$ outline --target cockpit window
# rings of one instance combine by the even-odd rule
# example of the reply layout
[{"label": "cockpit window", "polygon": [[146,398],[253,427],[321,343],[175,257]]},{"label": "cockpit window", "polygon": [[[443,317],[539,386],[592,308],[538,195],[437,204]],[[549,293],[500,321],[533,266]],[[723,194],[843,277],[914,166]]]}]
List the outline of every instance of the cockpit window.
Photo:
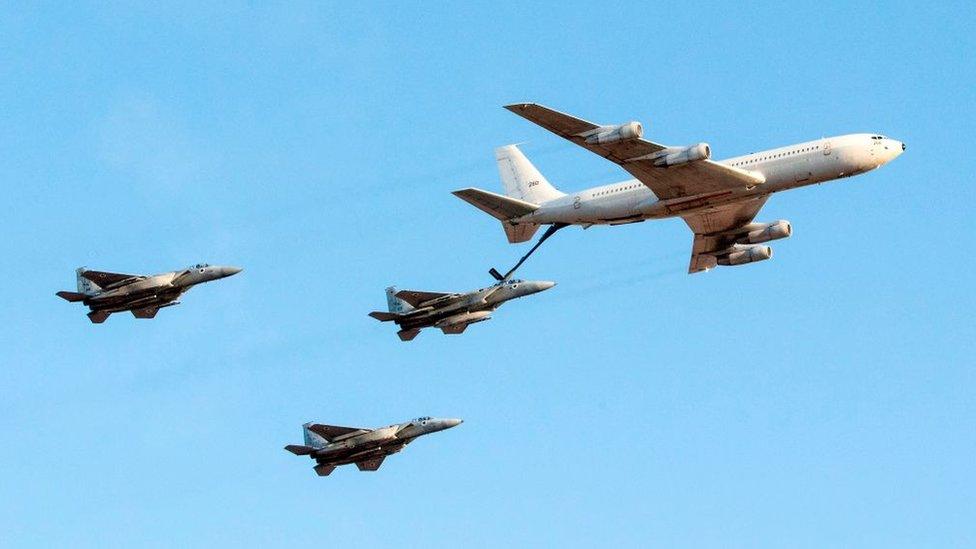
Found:
[{"label": "cockpit window", "polygon": [[209,267],[209,264],[198,264],[193,267],[199,269]]}]

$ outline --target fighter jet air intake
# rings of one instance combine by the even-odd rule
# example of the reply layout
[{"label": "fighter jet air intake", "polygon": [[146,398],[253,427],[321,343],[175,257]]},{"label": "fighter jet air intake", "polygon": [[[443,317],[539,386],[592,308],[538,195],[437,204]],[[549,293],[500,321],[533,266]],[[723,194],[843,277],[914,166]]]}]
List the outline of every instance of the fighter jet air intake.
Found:
[{"label": "fighter jet air intake", "polygon": [[382,322],[393,321],[400,327],[398,335],[402,341],[409,341],[416,337],[422,328],[431,327],[438,327],[446,334],[461,334],[471,324],[490,319],[491,313],[507,301],[540,292],[552,288],[557,283],[548,281],[527,281],[515,279],[502,280],[492,286],[464,293],[444,293],[404,290],[397,291],[395,287],[387,287],[388,312],[374,311],[368,315]]},{"label": "fighter jet air intake", "polygon": [[475,188],[458,189],[453,194],[500,220],[510,244],[529,241],[540,225],[619,225],[669,217],[681,217],[694,232],[689,274],[720,266],[736,266],[770,259],[773,251],[765,242],[789,237],[793,231],[789,221],[754,222],[754,218],[772,193],[860,174],[878,168],[901,155],[907,145],[880,134],[866,133],[830,137],[716,161],[707,142],[684,146],[667,146],[643,139],[644,128],[638,121],[617,125],[600,125],[532,103],[519,103],[504,107],[550,131],[617,164],[636,178],[568,194],[554,188],[514,144],[496,149],[496,157],[505,195]]},{"label": "fighter jet air intake", "polygon": [[284,449],[298,456],[306,455],[318,462],[314,469],[319,476],[328,476],[337,466],[355,463],[360,471],[377,471],[387,456],[398,452],[418,437],[454,427],[464,421],[460,419],[443,419],[427,417],[421,417],[414,420],[373,430],[364,428],[346,427],[309,423],[303,425],[305,445],[287,445]]},{"label": "fighter jet air intake", "polygon": [[193,267],[155,275],[136,275],[88,270],[82,267],[76,270],[77,276],[77,292],[59,291],[56,295],[70,302],[81,302],[90,308],[88,316],[92,323],[102,323],[114,312],[131,311],[134,317],[148,319],[154,318],[160,308],[167,307],[179,304],[176,300],[186,291],[198,284],[227,277],[239,273],[242,269],[235,267],[198,264]]}]

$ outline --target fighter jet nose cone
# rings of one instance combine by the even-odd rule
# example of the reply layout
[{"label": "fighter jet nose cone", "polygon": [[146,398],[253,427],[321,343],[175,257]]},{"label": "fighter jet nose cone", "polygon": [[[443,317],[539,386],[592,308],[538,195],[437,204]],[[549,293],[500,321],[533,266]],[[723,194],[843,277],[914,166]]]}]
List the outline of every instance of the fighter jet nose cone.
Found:
[{"label": "fighter jet nose cone", "polygon": [[445,420],[445,423],[448,428],[454,427],[464,422],[463,421],[462,419],[455,418],[451,418],[453,419],[449,419]]},{"label": "fighter jet nose cone", "polygon": [[228,266],[222,269],[224,276],[231,276],[240,273],[243,269],[239,267]]},{"label": "fighter jet nose cone", "polygon": [[547,290],[557,285],[557,283],[553,281],[542,281],[544,282],[540,282],[540,286],[541,290]]}]

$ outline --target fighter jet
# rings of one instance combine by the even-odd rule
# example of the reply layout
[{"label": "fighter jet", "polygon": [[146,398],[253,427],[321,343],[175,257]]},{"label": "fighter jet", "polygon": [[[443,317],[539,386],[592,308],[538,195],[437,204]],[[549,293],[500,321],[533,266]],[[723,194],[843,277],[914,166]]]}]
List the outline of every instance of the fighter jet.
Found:
[{"label": "fighter jet", "polygon": [[148,319],[154,318],[160,308],[176,305],[180,303],[177,299],[185,292],[195,285],[227,277],[239,273],[242,268],[227,266],[213,266],[206,264],[197,264],[190,268],[154,275],[135,275],[88,270],[84,267],[77,269],[77,292],[59,291],[56,295],[70,302],[81,302],[92,310],[87,314],[92,323],[103,323],[113,312],[131,311],[134,317]]},{"label": "fighter jet", "polygon": [[381,465],[386,456],[399,452],[405,446],[418,437],[457,426],[464,421],[460,419],[440,419],[428,417],[421,417],[408,422],[392,425],[374,430],[362,428],[346,427],[309,423],[303,425],[305,445],[286,445],[284,449],[298,456],[306,455],[318,462],[314,469],[319,476],[328,476],[337,466],[355,463],[360,471],[376,471]]},{"label": "fighter jet", "polygon": [[[496,276],[500,281],[492,286],[465,293],[442,293],[406,290],[398,290],[392,286],[386,289],[388,305],[388,312],[374,311],[368,315],[382,322],[393,321],[401,328],[397,333],[402,341],[409,341],[416,337],[422,328],[431,327],[440,328],[444,334],[461,334],[471,324],[490,319],[491,313],[507,301],[540,292],[552,288],[557,283],[549,281],[527,281]],[[493,271],[493,275],[497,275],[497,271]]]}]

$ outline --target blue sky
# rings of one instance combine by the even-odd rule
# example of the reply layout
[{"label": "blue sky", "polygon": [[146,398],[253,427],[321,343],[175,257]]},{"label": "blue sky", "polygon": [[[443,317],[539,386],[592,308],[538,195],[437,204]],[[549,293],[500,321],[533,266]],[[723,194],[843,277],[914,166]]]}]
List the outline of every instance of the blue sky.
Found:
[{"label": "blue sky", "polygon": [[[0,13],[0,171],[5,190],[0,389],[0,544],[7,546],[444,546],[918,547],[976,545],[974,395],[973,246],[974,11],[965,3],[871,2],[739,7],[580,3],[520,7],[488,2],[463,5],[373,4],[350,10],[313,3],[280,5],[7,5]],[[830,135],[863,131],[884,133],[908,143],[907,153],[876,173],[774,196],[759,217],[792,220],[794,233],[767,263],[686,276],[691,235],[680,220],[561,232],[522,268],[522,277],[558,280],[555,290],[509,305],[459,338],[426,332],[407,345],[365,313],[385,307],[384,286],[455,291],[484,285],[488,266],[507,267],[525,248],[508,245],[497,222],[448,194],[461,186],[500,187],[491,149],[517,141],[550,181],[566,191],[624,179],[622,170],[502,110],[501,104],[534,100],[599,122],[641,120],[653,140],[677,144],[708,141],[719,158]],[[242,265],[243,274],[196,290],[150,323],[119,314],[98,327],[52,293],[74,287],[74,267],[158,273],[201,261]],[[302,421],[373,427],[422,415],[463,417],[463,426],[419,440],[373,475],[343,468],[323,480],[281,446],[300,441]]]}]

